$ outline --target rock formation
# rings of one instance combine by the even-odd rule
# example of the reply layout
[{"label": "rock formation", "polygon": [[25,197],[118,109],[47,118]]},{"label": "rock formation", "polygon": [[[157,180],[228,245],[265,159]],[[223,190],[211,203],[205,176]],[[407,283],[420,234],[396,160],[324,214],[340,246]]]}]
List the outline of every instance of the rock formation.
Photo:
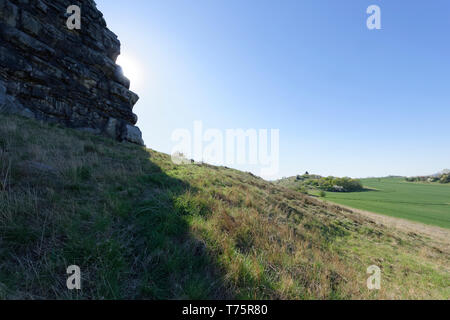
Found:
[{"label": "rock formation", "polygon": [[[81,129],[100,134],[106,134],[120,141],[128,141],[143,145],[140,129],[136,127],[137,117],[131,110],[138,100],[138,96],[129,90],[130,82],[123,74],[121,68],[115,62],[120,53],[120,44],[116,35],[108,29],[101,13],[93,0],[0,0],[0,112],[6,112],[46,121],[59,123],[69,127]],[[70,30],[66,24],[70,15],[66,11],[71,4],[81,7],[81,29]]]}]

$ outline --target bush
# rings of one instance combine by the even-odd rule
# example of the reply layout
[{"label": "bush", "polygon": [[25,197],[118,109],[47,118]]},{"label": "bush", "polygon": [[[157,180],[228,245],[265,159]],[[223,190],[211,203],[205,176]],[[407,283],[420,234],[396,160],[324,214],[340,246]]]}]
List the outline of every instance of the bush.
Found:
[{"label": "bush", "polygon": [[321,192],[320,190],[319,196],[323,198],[326,197],[326,192],[322,190]]},{"label": "bush", "polygon": [[309,189],[316,189],[329,192],[356,192],[364,190],[363,186],[360,180],[354,179],[347,177],[342,178],[338,178],[331,176],[327,177],[323,177],[316,175],[298,175],[294,177],[285,185],[296,191],[307,194]]},{"label": "bush", "polygon": [[318,187],[325,191],[336,192],[354,192],[363,190],[363,186],[359,180],[353,179],[347,177],[341,178],[327,177],[325,178],[320,178],[318,182]]},{"label": "bush", "polygon": [[445,174],[441,177],[440,182],[441,183],[450,183],[450,176],[449,174]]},{"label": "bush", "polygon": [[412,177],[408,177],[404,179],[408,182],[435,182],[446,183],[450,183],[450,175],[448,174],[444,174],[439,178],[439,177],[424,176]]}]

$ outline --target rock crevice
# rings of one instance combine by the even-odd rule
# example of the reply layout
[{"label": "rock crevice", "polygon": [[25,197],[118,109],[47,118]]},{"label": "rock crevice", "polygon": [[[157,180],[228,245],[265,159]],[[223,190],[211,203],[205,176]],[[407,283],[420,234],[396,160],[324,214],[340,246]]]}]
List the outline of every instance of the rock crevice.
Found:
[{"label": "rock crevice", "polygon": [[[143,144],[140,130],[136,127],[137,117],[132,110],[139,98],[136,94],[129,90],[130,82],[124,75],[116,60],[120,53],[120,43],[116,35],[108,29],[102,14],[97,8],[93,0],[78,1],[74,0],[0,0],[0,112],[13,113],[50,122],[56,122],[72,128],[84,129],[92,132],[106,134],[117,140]],[[81,30],[70,30],[67,26],[67,8],[72,5],[81,7]]]}]

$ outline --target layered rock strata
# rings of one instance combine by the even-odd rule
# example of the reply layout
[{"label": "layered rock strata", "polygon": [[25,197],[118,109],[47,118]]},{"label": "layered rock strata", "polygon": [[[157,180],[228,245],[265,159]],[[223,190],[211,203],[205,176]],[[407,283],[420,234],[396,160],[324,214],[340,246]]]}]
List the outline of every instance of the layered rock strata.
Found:
[{"label": "layered rock strata", "polygon": [[[121,68],[115,62],[120,53],[120,43],[116,35],[108,29],[102,14],[97,8],[93,0],[78,1],[74,0],[0,0],[0,111],[51,122],[59,123],[69,127],[81,129],[100,134],[106,134],[117,140],[143,144],[141,132],[136,126],[137,117],[132,110],[139,98],[136,94],[129,90],[130,82],[123,74]],[[66,23],[71,16],[67,9],[74,4],[81,9],[80,29],[71,30]]]}]

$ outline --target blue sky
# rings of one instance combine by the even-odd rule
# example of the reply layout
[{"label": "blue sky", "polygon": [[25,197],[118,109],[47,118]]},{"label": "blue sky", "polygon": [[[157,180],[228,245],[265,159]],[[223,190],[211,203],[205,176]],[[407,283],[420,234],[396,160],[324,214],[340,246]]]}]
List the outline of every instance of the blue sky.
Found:
[{"label": "blue sky", "polygon": [[[308,171],[323,175],[362,177],[370,176],[431,174],[450,166],[450,40],[450,0],[417,1],[343,0],[195,0],[96,0],[98,7],[104,14],[109,28],[120,37],[124,58],[133,62],[128,75],[132,82],[132,89],[141,96],[135,108],[147,147],[170,154],[174,143],[171,139],[172,132],[180,127],[192,130],[194,120],[201,120],[205,128],[230,129],[236,128],[280,129],[280,177],[294,175]],[[366,26],[366,8],[373,3],[381,7],[382,30],[368,30]],[[258,171],[254,168],[235,166],[239,169]]]}]

